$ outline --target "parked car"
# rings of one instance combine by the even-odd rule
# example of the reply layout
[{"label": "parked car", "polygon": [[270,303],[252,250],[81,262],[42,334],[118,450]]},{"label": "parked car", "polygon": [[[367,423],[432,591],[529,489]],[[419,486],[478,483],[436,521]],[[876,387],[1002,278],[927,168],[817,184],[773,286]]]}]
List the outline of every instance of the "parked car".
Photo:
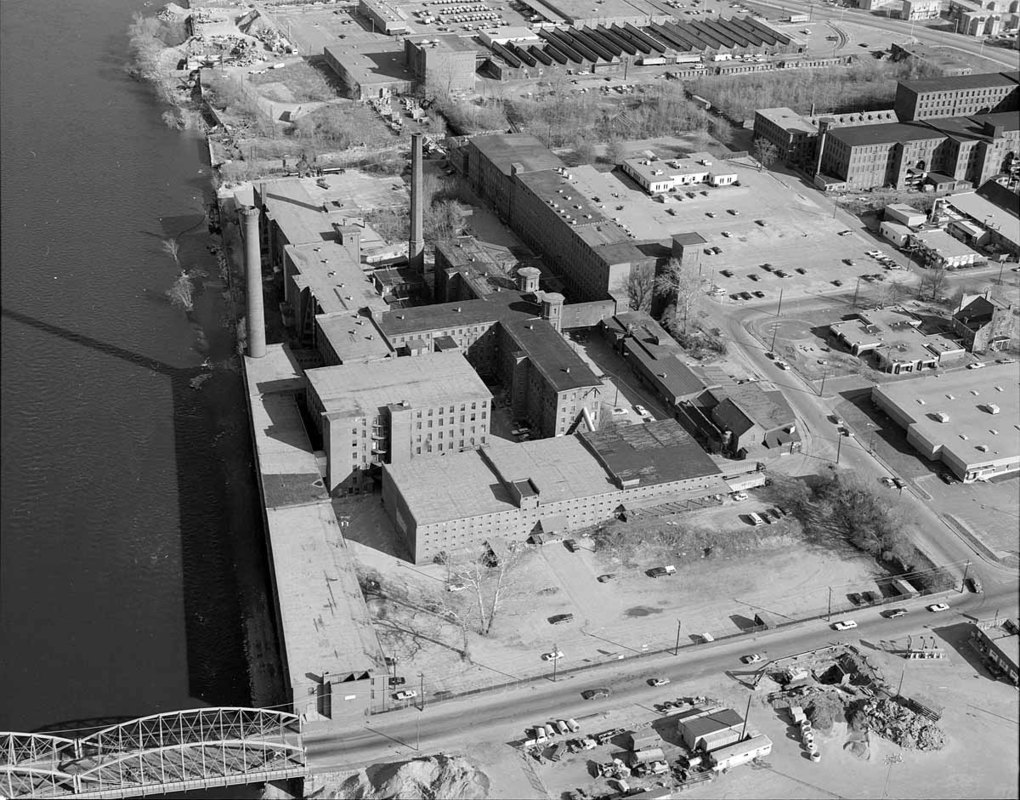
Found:
[{"label": "parked car", "polygon": [[714,642],[714,637],[711,633],[705,632],[699,635],[703,643],[709,643]]},{"label": "parked car", "polygon": [[895,487],[901,490],[906,487],[905,483],[902,479],[898,478],[893,478],[893,483]]},{"label": "parked car", "polygon": [[612,415],[625,415],[629,413],[628,409],[621,407],[615,407],[612,411]]},{"label": "parked car", "polygon": [[735,501],[742,501],[748,499],[748,495],[745,492],[739,491],[731,493],[731,498]]},{"label": "parked car", "polygon": [[751,512],[742,516],[747,520],[747,522],[753,526],[758,527],[766,522],[761,516],[754,512]]},{"label": "parked car", "polygon": [[611,573],[609,573],[598,576],[597,581],[601,583],[605,583],[611,581],[615,578],[615,574]]},{"label": "parked car", "polygon": [[573,621],[574,617],[573,613],[568,613],[564,614],[560,614],[549,617],[548,620],[550,624],[556,625],[568,623]]},{"label": "parked car", "polygon": [[401,676],[389,676],[388,682],[390,686],[401,686],[406,684],[406,678]]},{"label": "parked car", "polygon": [[855,263],[853,259],[848,258],[844,258],[843,260],[842,258],[843,263],[849,266],[855,266]]},{"label": "parked car", "polygon": [[765,297],[765,293],[763,291],[757,290],[753,292],[754,296],[760,299],[762,299]]},{"label": "parked car", "polygon": [[568,551],[572,552],[576,552],[578,549],[578,542],[574,539],[571,538],[564,540],[564,545]]},{"label": "parked car", "polygon": [[844,283],[840,280],[837,279],[832,281],[832,284],[837,287],[841,287]]},{"label": "parked car", "polygon": [[720,274],[728,278],[733,277],[734,273],[730,270],[726,269],[720,271]]},{"label": "parked car", "polygon": [[935,603],[927,606],[927,610],[931,612],[939,612],[946,611],[950,609],[949,605],[945,603]]},{"label": "parked car", "polygon": [[761,219],[757,219],[758,220],[755,220],[756,224],[757,224],[762,227],[767,227],[767,223],[765,220]]},{"label": "parked car", "polygon": [[968,365],[967,369],[979,369],[985,366],[985,362],[975,362]]},{"label": "parked car", "polygon": [[739,210],[733,209],[728,209],[728,213],[734,216],[739,216],[740,214]]},{"label": "parked car", "polygon": [[767,520],[770,519],[774,521],[778,521],[782,519],[782,515],[777,508],[770,508],[764,512],[763,516],[765,516]]},{"label": "parked car", "polygon": [[983,593],[983,586],[981,582],[978,578],[974,577],[970,577],[968,581],[971,591],[978,594]]},{"label": "parked car", "polygon": [[837,631],[844,631],[853,629],[857,627],[856,621],[852,620],[843,620],[832,624],[833,629]]},{"label": "parked car", "polygon": [[643,417],[651,415],[643,406],[639,404],[634,404],[634,411],[639,415]]},{"label": "parked car", "polygon": [[670,683],[670,679],[663,677],[656,677],[658,678],[649,679],[648,684],[654,687],[658,687],[666,685]]},{"label": "parked car", "polygon": [[776,359],[775,363],[777,367],[783,370],[789,370],[789,364],[783,360]]},{"label": "parked car", "polygon": [[862,599],[860,593],[852,592],[847,595],[848,600],[854,605],[857,606],[861,605]]},{"label": "parked car", "polygon": [[718,255],[722,253],[722,248],[716,246],[711,247],[713,254]]},{"label": "parked car", "polygon": [[711,217],[709,218],[714,218],[717,216],[715,212],[709,211],[707,213],[706,211],[706,216]]},{"label": "parked car", "polygon": [[884,486],[890,487],[894,486],[894,480],[890,477],[886,476],[881,478],[881,481]]},{"label": "parked car", "polygon": [[762,656],[756,653],[743,656],[741,658],[742,663],[747,664],[753,664],[762,661]]},{"label": "parked car", "polygon": [[752,295],[748,292],[744,291],[740,293],[741,298],[745,300],[749,300],[752,299]]},{"label": "parked car", "polygon": [[874,592],[866,591],[862,593],[862,599],[864,603],[869,604],[873,604],[879,599]]},{"label": "parked car", "polygon": [[609,697],[612,693],[610,688],[606,687],[599,687],[601,688],[585,690],[581,694],[582,698],[586,700],[599,699]]},{"label": "parked car", "polygon": [[895,609],[891,609],[883,613],[887,619],[894,619],[903,616],[907,614],[907,609],[901,608],[897,608]]},{"label": "parked car", "polygon": [[394,699],[401,701],[411,700],[417,697],[417,691],[412,689],[398,691],[393,695]]}]

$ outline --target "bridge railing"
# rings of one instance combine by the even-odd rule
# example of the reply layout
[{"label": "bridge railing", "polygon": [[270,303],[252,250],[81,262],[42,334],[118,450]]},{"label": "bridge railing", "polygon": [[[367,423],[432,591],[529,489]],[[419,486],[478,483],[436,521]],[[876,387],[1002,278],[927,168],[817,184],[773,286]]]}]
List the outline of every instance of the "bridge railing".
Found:
[{"label": "bridge railing", "polygon": [[302,742],[300,717],[290,713],[250,708],[207,708],[152,715],[118,724],[77,739],[66,739],[39,734],[0,733],[0,795],[12,798],[45,797],[125,797],[297,777],[306,774],[305,751]]}]

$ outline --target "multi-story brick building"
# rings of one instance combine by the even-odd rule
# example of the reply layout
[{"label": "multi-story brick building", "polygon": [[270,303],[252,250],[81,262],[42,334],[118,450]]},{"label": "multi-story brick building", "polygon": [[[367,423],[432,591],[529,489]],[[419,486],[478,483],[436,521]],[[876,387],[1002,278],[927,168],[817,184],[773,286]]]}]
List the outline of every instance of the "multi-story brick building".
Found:
[{"label": "multi-story brick building", "polygon": [[726,490],[715,462],[673,420],[631,425],[505,447],[488,447],[427,462],[417,461],[386,465],[383,472],[383,504],[416,563],[425,563],[442,554],[453,554],[462,550],[477,552],[484,545],[495,546],[495,542],[521,543],[536,534],[564,534],[612,517],[626,504],[687,493],[697,496]]},{"label": "multi-story brick building", "polygon": [[958,185],[968,182],[976,187],[1006,169],[1020,148],[1020,118],[1014,113],[1001,113],[846,128],[821,129],[816,183],[861,189],[888,186],[900,189],[909,187],[918,188],[930,175]]},{"label": "multi-story brick building", "polygon": [[465,39],[455,34],[435,36],[416,36],[405,39],[405,59],[408,70],[414,78],[416,85],[427,90],[446,93],[469,92],[474,90],[476,62],[476,49]]},{"label": "multi-story brick building", "polygon": [[524,135],[497,135],[472,138],[465,149],[465,173],[474,188],[491,203],[499,214],[529,246],[540,252],[547,264],[563,281],[573,303],[602,300],[609,294],[624,298],[623,281],[635,266],[654,263],[636,244],[632,235],[602,213],[573,182],[571,171],[533,137]]},{"label": "multi-story brick building", "polygon": [[1018,327],[1013,305],[1001,302],[988,291],[981,295],[967,296],[962,299],[959,309],[953,314],[952,321],[953,329],[968,350],[977,353],[1004,350],[1016,339]]},{"label": "multi-story brick building", "polygon": [[414,356],[439,350],[462,350],[475,370],[485,378],[504,387],[513,418],[527,421],[539,437],[560,436],[578,427],[597,428],[603,388],[600,380],[560,335],[564,298],[560,293],[540,291],[538,269],[521,268],[518,289],[495,291],[482,298],[392,311],[373,317],[379,329],[398,353]]},{"label": "multi-story brick building", "polygon": [[1016,111],[1020,106],[1020,72],[974,74],[923,80],[902,81],[898,83],[894,107],[899,120],[903,122],[918,120],[968,116],[979,114]]},{"label": "multi-story brick building", "polygon": [[778,159],[791,166],[812,167],[816,161],[820,127],[823,121],[828,128],[873,125],[896,121],[895,113],[891,109],[838,115],[801,115],[786,106],[755,110],[754,137],[772,143],[776,148]]},{"label": "multi-story brick building", "polygon": [[324,367],[307,371],[306,407],[315,430],[321,438],[327,461],[327,489],[333,494],[349,494],[374,489],[383,463],[401,464],[417,458],[455,453],[485,445],[489,437],[491,394],[461,353],[427,353],[415,358],[393,358],[371,364]]}]

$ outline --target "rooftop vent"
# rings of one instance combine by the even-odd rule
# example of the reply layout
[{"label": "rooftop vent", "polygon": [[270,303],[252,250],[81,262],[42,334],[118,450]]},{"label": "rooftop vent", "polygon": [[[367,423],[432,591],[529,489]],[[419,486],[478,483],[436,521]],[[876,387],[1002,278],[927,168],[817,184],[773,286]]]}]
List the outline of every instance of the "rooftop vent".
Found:
[{"label": "rooftop vent", "polygon": [[988,452],[989,449],[987,445],[982,444],[976,446],[976,449],[981,452]]},{"label": "rooftop vent", "polygon": [[947,423],[950,419],[949,415],[944,412],[938,412],[935,416],[938,421],[942,423]]}]

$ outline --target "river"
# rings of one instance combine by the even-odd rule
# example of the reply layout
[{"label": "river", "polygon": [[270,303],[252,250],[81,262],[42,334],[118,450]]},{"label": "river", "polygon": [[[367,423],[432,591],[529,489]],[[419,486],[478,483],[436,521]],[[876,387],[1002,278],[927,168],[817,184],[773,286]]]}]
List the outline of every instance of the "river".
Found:
[{"label": "river", "polygon": [[[240,376],[229,368],[232,342],[221,326],[217,268],[203,214],[210,189],[204,142],[197,134],[168,130],[149,88],[126,75],[127,29],[134,11],[153,13],[155,6],[136,0],[5,0],[0,5],[2,180],[2,548],[0,558],[0,730],[74,730],[110,720],[207,705],[250,705],[253,701],[248,674],[244,631],[268,629],[266,563]],[[182,265],[210,273],[191,316],[169,305],[164,294],[179,271],[162,242],[180,236]],[[192,379],[207,374],[198,390]]]}]

